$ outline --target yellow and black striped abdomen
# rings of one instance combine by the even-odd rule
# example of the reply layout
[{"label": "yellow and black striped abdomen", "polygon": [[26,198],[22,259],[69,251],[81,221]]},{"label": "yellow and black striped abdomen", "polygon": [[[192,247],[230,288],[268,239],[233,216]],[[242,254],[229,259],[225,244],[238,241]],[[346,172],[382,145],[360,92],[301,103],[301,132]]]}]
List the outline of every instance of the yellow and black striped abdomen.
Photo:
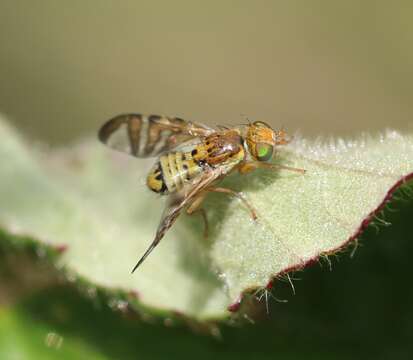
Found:
[{"label": "yellow and black striped abdomen", "polygon": [[192,159],[191,153],[177,152],[172,152],[161,156],[150,172],[147,178],[147,184],[150,189],[156,193],[165,194],[172,193],[183,188],[184,185],[189,182],[202,172],[202,168],[200,164]]}]

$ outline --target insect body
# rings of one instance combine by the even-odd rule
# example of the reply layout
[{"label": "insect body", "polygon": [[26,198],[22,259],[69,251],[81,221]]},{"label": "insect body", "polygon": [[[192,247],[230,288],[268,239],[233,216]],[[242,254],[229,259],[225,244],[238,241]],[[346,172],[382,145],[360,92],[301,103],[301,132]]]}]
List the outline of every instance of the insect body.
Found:
[{"label": "insect body", "polygon": [[204,172],[219,167],[224,168],[230,164],[230,168],[235,162],[240,161],[244,158],[244,151],[241,137],[235,132],[229,132],[210,135],[198,143],[192,144],[181,149],[161,155],[159,159],[148,176],[147,181],[148,187],[155,192],[162,194],[169,194],[183,189],[187,183],[194,180]]},{"label": "insect body", "polygon": [[[200,206],[208,192],[217,192],[229,194],[242,200],[249,210],[252,218],[256,219],[255,211],[242,195],[230,189],[216,186],[221,179],[235,170],[245,174],[258,168],[279,169],[287,169],[303,173],[305,170],[267,163],[274,154],[277,146],[288,143],[285,132],[273,130],[268,124],[259,121],[235,128],[214,128],[180,119],[153,115],[127,114],[115,117],[104,124],[99,132],[99,139],[109,146],[137,157],[158,157],[157,161],[148,175],[147,182],[149,189],[162,195],[168,195],[169,199],[156,233],[155,238],[147,250],[135,266],[132,272],[140,265],[160,241],[185,207],[188,214],[203,210]],[[201,212],[206,220],[205,213]]]}]

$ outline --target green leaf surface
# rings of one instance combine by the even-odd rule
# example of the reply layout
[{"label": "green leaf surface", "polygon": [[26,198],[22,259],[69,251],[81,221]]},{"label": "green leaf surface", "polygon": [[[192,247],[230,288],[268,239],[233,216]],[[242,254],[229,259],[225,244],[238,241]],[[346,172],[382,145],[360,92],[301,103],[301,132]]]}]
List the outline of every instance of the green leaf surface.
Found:
[{"label": "green leaf surface", "polygon": [[[326,267],[312,266],[300,275],[301,281],[295,281],[296,293],[295,297],[288,283],[281,282],[276,285],[275,296],[288,302],[277,302],[269,298],[269,315],[264,307],[255,325],[234,326],[220,325],[219,338],[196,335],[189,329],[169,321],[159,324],[150,324],[136,321],[136,315],[126,307],[115,309],[98,297],[91,298],[70,287],[55,286],[38,292],[11,306],[0,306],[0,359],[148,359],[193,359],[195,353],[198,359],[354,359],[411,359],[413,345],[410,340],[413,329],[413,287],[409,286],[411,277],[411,266],[410,259],[413,248],[411,237],[411,219],[413,215],[413,203],[399,200],[395,206],[399,211],[387,212],[387,219],[392,223],[391,227],[382,228],[378,235],[373,226],[363,233],[361,240],[367,246],[360,246],[353,258],[345,256],[332,260],[333,271],[327,271]],[[0,247],[0,294],[4,293],[4,278],[21,285],[22,279],[18,276],[10,276],[16,271],[15,262],[21,265],[20,252]],[[25,272],[38,273],[45,266],[42,261],[36,261],[37,266],[27,264]],[[3,278],[5,262],[10,267]]]},{"label": "green leaf surface", "polygon": [[8,234],[25,235],[40,243],[66,248],[57,265],[64,268],[69,279],[85,279],[92,285],[136,295],[140,305],[146,309],[177,312],[200,319],[219,318],[226,315],[228,305],[236,303],[241,293],[247,290],[265,287],[273,277],[289,269],[297,269],[321,255],[337,250],[360,232],[362,224],[372,220],[372,215],[388,197],[391,189],[405,180],[413,170],[413,137],[390,132],[380,137],[364,138],[354,142],[340,141],[325,145],[298,140],[278,153],[278,162],[306,169],[305,175],[284,171],[260,171],[241,177],[237,173],[224,181],[227,186],[243,192],[258,212],[258,221],[254,223],[242,204],[221,194],[211,194],[206,204],[210,221],[210,237],[206,242],[202,236],[202,224],[199,219],[182,217],[135,275],[130,274],[131,269],[153,238],[164,202],[146,189],[144,183],[145,175],[151,163],[111,152],[93,140],[66,150],[40,150],[24,141],[5,123],[1,123],[0,168],[0,225]]}]

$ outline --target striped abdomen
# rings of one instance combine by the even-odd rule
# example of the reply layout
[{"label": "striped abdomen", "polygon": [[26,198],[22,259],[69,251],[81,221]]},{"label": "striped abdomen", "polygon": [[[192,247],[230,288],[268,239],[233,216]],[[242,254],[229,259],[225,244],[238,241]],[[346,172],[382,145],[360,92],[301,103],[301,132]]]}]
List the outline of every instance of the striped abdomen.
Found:
[{"label": "striped abdomen", "polygon": [[195,162],[192,157],[191,153],[181,152],[172,152],[161,156],[147,177],[147,186],[153,191],[162,194],[168,194],[181,189],[187,183],[193,179],[202,172],[202,167],[199,162]]}]

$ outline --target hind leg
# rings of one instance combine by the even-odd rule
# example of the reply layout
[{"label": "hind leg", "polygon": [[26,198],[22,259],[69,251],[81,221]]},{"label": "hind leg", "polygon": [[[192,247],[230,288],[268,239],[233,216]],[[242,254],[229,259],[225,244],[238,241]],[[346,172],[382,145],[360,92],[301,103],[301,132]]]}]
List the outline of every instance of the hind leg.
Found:
[{"label": "hind leg", "polygon": [[195,199],[191,204],[186,210],[187,215],[192,215],[197,213],[201,215],[203,219],[204,223],[204,238],[206,239],[208,236],[209,229],[208,225],[208,221],[205,209],[204,209],[200,207],[204,199],[205,199],[206,193],[202,193],[202,194],[195,198]]},{"label": "hind leg", "polygon": [[257,216],[256,212],[252,206],[247,200],[241,192],[237,192],[233,190],[227,188],[219,187],[210,187],[206,189],[206,191],[213,192],[224,193],[237,198],[243,202],[250,212],[252,220],[255,221],[257,220]]}]

